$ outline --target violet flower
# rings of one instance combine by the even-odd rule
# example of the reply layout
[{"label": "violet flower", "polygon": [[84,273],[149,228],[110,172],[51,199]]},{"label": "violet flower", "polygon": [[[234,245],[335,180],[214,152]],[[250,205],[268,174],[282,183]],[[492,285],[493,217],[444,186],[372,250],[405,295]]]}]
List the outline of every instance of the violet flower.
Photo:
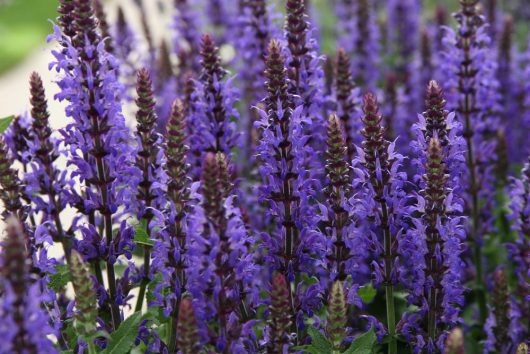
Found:
[{"label": "violet flower", "polygon": [[291,296],[291,315],[298,326],[302,325],[301,316],[303,311],[310,313],[320,302],[316,295],[319,291],[316,285],[305,287],[300,283],[302,274],[313,275],[324,252],[324,240],[321,234],[314,229],[318,220],[311,203],[314,194],[311,177],[305,167],[309,151],[308,138],[304,133],[306,126],[311,123],[303,120],[303,106],[295,107],[294,98],[289,91],[289,83],[285,61],[280,43],[274,40],[270,44],[267,58],[266,83],[268,95],[264,102],[265,110],[260,110],[261,121],[257,122],[262,138],[257,150],[260,165],[259,170],[263,180],[261,188],[261,198],[269,209],[268,214],[272,219],[272,231],[264,235],[263,245],[268,251],[265,258],[270,269],[281,272],[294,286],[294,292]]},{"label": "violet flower", "polygon": [[253,258],[254,254],[248,247],[254,243],[243,222],[241,212],[237,206],[237,202],[229,172],[228,161],[222,153],[210,153],[206,155],[202,171],[199,204],[193,210],[189,227],[191,233],[188,258],[190,263],[195,266],[187,268],[187,286],[197,303],[195,308],[203,326],[208,326],[207,341],[221,352],[246,353],[253,342],[246,328],[250,313],[249,305],[257,299],[257,292],[255,275],[257,271]]},{"label": "violet flower", "polygon": [[202,59],[201,63],[202,69],[199,79],[195,83],[193,95],[195,99],[191,108],[191,114],[188,119],[188,126],[192,134],[190,142],[192,162],[194,176],[198,178],[202,161],[206,153],[211,152],[215,153],[221,152],[230,159],[232,149],[239,144],[239,135],[236,130],[239,114],[233,105],[238,99],[238,94],[232,86],[232,79],[225,80],[227,73],[222,66],[218,48],[210,35],[204,35],[202,39],[201,52]]},{"label": "violet flower", "polygon": [[26,191],[31,198],[35,206],[35,212],[42,213],[41,223],[47,227],[49,233],[54,240],[62,243],[66,258],[68,260],[72,245],[70,230],[64,226],[60,216],[61,212],[67,205],[65,191],[72,188],[72,181],[69,177],[67,171],[60,171],[56,165],[60,153],[59,148],[60,140],[53,137],[49,121],[49,116],[47,102],[42,81],[39,75],[34,72],[30,78],[31,103],[32,107],[31,114],[33,118],[32,129],[34,137],[30,144],[30,149],[32,157],[31,172],[26,175],[27,184]]},{"label": "violet flower", "polygon": [[[459,25],[457,34],[448,28],[444,40],[444,50],[441,55],[440,76],[444,88],[447,93],[448,109],[456,112],[458,119],[464,123],[463,135],[467,145],[467,170],[464,182],[468,185],[466,196],[466,208],[470,216],[469,244],[473,253],[476,276],[477,287],[480,288],[483,281],[482,237],[493,230],[492,210],[494,210],[494,170],[496,162],[496,139],[499,122],[498,115],[499,109],[498,81],[495,79],[496,65],[491,57],[490,42],[483,19],[476,10],[477,0],[460,0],[461,10],[455,16]],[[485,295],[479,290],[480,324],[486,320],[486,312]]]},{"label": "violet flower", "polygon": [[[190,73],[198,76],[201,69],[200,60],[200,46],[201,40],[200,31],[201,25],[199,21],[200,17],[198,12],[191,3],[191,0],[175,0],[175,6],[177,11],[173,21],[174,25],[175,37],[173,42],[179,62],[179,68],[181,73]],[[180,86],[186,82],[179,82]]]},{"label": "violet flower", "polygon": [[[510,16],[506,16],[503,22],[503,26],[497,42],[497,70],[496,75],[499,85],[499,93],[502,98],[502,111],[500,112],[502,121],[505,127],[516,126],[520,126],[524,127],[524,122],[520,113],[521,106],[520,102],[523,95],[523,84],[520,84],[520,77],[524,75],[520,71],[520,65],[517,54],[516,43],[514,43],[515,31],[513,18]],[[519,163],[524,162],[526,151],[520,148],[526,141],[526,136],[523,129],[505,129],[507,141],[509,141],[508,148],[508,153],[509,161],[513,163]]]},{"label": "violet flower", "polygon": [[379,76],[380,52],[381,54],[380,41],[380,34],[379,29],[376,23],[376,14],[375,7],[370,0],[337,0],[334,8],[338,18],[338,45],[343,48],[348,57],[351,57],[351,67],[354,83],[359,86],[371,90],[375,89]]},{"label": "violet flower", "polygon": [[484,347],[484,353],[487,354],[492,352],[501,353],[509,353],[514,351],[523,338],[519,322],[521,318],[521,314],[515,304],[510,297],[508,286],[508,281],[506,271],[500,267],[495,270],[493,277],[492,309],[484,327],[487,337]]},{"label": "violet flower", "polygon": [[164,210],[165,217],[167,224],[160,238],[156,239],[153,254],[153,268],[162,275],[162,280],[157,286],[154,292],[155,300],[150,304],[161,306],[165,316],[171,317],[170,337],[167,343],[170,351],[174,351],[176,347],[178,322],[180,317],[179,312],[179,306],[181,306],[181,298],[186,287],[186,269],[188,265],[186,252],[188,248],[188,214],[190,206],[190,196],[191,180],[188,174],[190,166],[187,162],[187,153],[189,149],[187,145],[186,124],[186,118],[182,101],[176,100],[173,105],[172,113],[166,129],[166,142],[167,172],[169,179],[167,189],[169,204],[168,208]]},{"label": "violet flower", "polygon": [[443,351],[449,330],[459,322],[460,308],[463,304],[463,272],[464,264],[460,256],[465,238],[464,220],[460,215],[463,209],[462,191],[460,187],[465,160],[465,143],[461,135],[461,125],[454,121],[454,113],[450,113],[444,109],[446,103],[441,89],[437,82],[431,81],[427,89],[426,104],[427,110],[419,117],[419,121],[413,128],[418,140],[411,144],[416,156],[412,163],[418,169],[414,179],[419,188],[415,203],[410,212],[413,226],[398,242],[403,261],[403,266],[400,276],[403,283],[409,292],[408,301],[419,307],[418,311],[405,313],[400,325],[401,331],[413,345],[415,353],[425,352],[432,353]]},{"label": "violet flower", "polygon": [[[325,170],[326,168],[326,185],[324,189],[326,200],[320,207],[323,232],[327,237],[327,270],[330,282],[336,280],[344,282],[350,275],[353,279],[353,284],[359,284],[357,275],[362,271],[362,253],[357,251],[361,242],[356,235],[353,214],[349,205],[349,200],[353,197],[352,178],[353,172],[347,158],[347,149],[344,138],[344,134],[341,122],[337,116],[332,114],[328,121],[328,132]],[[351,281],[346,290],[355,292],[351,288]]]},{"label": "violet flower", "polygon": [[325,145],[325,118],[322,113],[324,90],[324,75],[321,67],[323,59],[318,53],[318,43],[313,36],[313,30],[309,24],[304,0],[286,0],[285,38],[287,43],[286,52],[286,65],[288,69],[289,85],[289,90],[292,95],[296,106],[303,106],[302,118],[308,122],[304,132],[310,137],[310,145],[315,151],[308,151],[311,155],[307,163],[314,167],[319,167],[319,157],[317,151]]},{"label": "violet flower", "polygon": [[[389,45],[389,50],[395,58],[395,63],[391,66],[397,74],[398,81],[403,87],[407,99],[406,104],[408,116],[413,118],[413,113],[417,112],[420,104],[420,93],[421,91],[418,74],[418,52],[420,41],[420,30],[419,25],[421,9],[421,1],[417,0],[390,0],[388,3],[388,9],[387,38]],[[405,134],[413,123],[409,117],[407,127],[398,133]]]},{"label": "violet flower", "polygon": [[[530,297],[530,275],[527,270],[530,269],[530,259],[528,256],[530,253],[530,163],[527,162],[523,170],[521,179],[512,179],[509,191],[510,201],[510,210],[509,218],[512,223],[512,229],[516,232],[517,236],[516,241],[507,245],[510,257],[515,265],[515,273],[517,280],[517,286],[515,292],[516,297],[518,301],[517,305],[520,309],[523,318],[530,318],[530,304],[528,300]],[[530,334],[529,324],[525,321],[523,329],[525,338]]]},{"label": "violet flower", "polygon": [[[137,95],[136,104],[138,108],[136,115],[138,149],[135,166],[139,176],[137,184],[137,219],[146,222],[146,232],[149,239],[157,238],[157,234],[151,223],[154,217],[154,210],[160,210],[165,207],[166,203],[165,193],[166,193],[167,176],[163,168],[165,163],[164,152],[161,147],[162,137],[156,133],[157,116],[155,112],[156,102],[154,98],[153,86],[148,69],[141,69],[137,75]],[[135,311],[141,310],[147,284],[151,276],[150,271],[151,247],[146,245],[144,249],[143,275]]]},{"label": "violet flower", "polygon": [[[80,195],[73,191],[68,195],[70,203],[75,206],[86,218],[77,218],[75,228],[83,236],[76,247],[86,258],[97,263],[101,260],[106,260],[109,289],[108,302],[111,308],[114,329],[119,325],[121,318],[118,307],[126,297],[119,294],[113,266],[119,256],[124,255],[131,257],[130,251],[133,247],[132,240],[132,231],[118,211],[119,206],[131,206],[132,191],[128,182],[132,161],[129,132],[125,124],[118,95],[121,91],[121,87],[116,78],[115,59],[105,51],[104,43],[97,32],[96,22],[90,0],[74,0],[73,20],[74,36],[70,38],[56,26],[55,34],[51,37],[59,42],[66,50],[52,51],[55,59],[49,66],[62,73],[58,83],[61,91],[55,97],[68,102],[66,114],[74,120],[62,131],[64,142],[69,150],[69,164],[74,167],[73,178],[78,178],[84,184]],[[101,273],[97,272],[98,282],[102,283]],[[113,225],[119,225],[116,231]],[[100,233],[101,227],[105,233]]]},{"label": "violet flower", "polygon": [[6,219],[6,238],[2,245],[3,252],[0,264],[0,288],[2,288],[0,312],[0,334],[2,338],[0,346],[0,351],[4,353],[13,352],[20,352],[59,353],[54,347],[52,340],[48,337],[57,335],[50,326],[50,320],[42,305],[46,300],[41,291],[41,284],[32,279],[30,256],[27,250],[26,241],[28,237],[21,222],[13,214]]},{"label": "violet flower", "polygon": [[[354,203],[356,218],[362,221],[360,233],[365,246],[363,250],[368,262],[373,253],[372,268],[372,273],[377,287],[384,287],[386,295],[387,307],[387,329],[390,337],[395,336],[395,312],[393,291],[398,282],[398,276],[397,241],[401,233],[404,198],[403,186],[406,176],[400,169],[403,157],[394,150],[395,144],[384,139],[384,128],[381,124],[383,118],[379,113],[379,109],[376,97],[370,93],[364,96],[363,115],[364,129],[360,132],[365,137],[361,147],[357,148],[357,156],[353,161],[354,176],[353,185],[356,196]],[[395,340],[389,344],[389,353],[397,353]]]},{"label": "violet flower", "polygon": [[353,159],[355,152],[355,145],[360,143],[360,132],[362,128],[362,124],[361,117],[362,113],[360,107],[361,100],[360,95],[359,88],[355,86],[350,67],[351,67],[350,60],[344,50],[339,49],[337,53],[337,57],[334,89],[332,90],[333,100],[336,106],[335,109],[345,132],[345,136],[349,163]]}]

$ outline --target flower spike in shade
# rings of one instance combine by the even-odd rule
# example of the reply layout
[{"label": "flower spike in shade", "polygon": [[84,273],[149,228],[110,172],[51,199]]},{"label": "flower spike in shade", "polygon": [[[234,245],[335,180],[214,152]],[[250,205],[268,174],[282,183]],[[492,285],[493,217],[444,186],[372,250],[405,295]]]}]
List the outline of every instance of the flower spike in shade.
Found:
[{"label": "flower spike in shade", "polygon": [[269,306],[269,318],[267,330],[268,335],[267,342],[267,353],[271,354],[282,353],[289,350],[291,345],[290,330],[291,325],[292,325],[290,313],[291,313],[289,296],[289,285],[284,275],[277,273],[272,277],[272,287],[270,295],[271,303]]},{"label": "flower spike in shade", "polygon": [[345,293],[343,285],[341,281],[335,281],[332,285],[328,303],[327,326],[326,331],[335,350],[341,350],[341,345],[347,334],[347,307]]},{"label": "flower spike in shade", "polygon": [[3,203],[4,212],[1,214],[5,218],[10,214],[20,214],[23,208],[21,198],[23,193],[21,183],[18,177],[17,171],[12,168],[13,163],[9,157],[4,138],[0,136],[0,197]]},{"label": "flower spike in shade", "polygon": [[59,157],[59,141],[52,137],[52,132],[49,121],[48,106],[42,81],[39,75],[35,72],[30,75],[31,115],[33,119],[32,126],[34,138],[30,148],[33,158],[32,171],[26,175],[27,185],[26,189],[35,205],[35,212],[43,212],[43,221],[52,221],[48,226],[48,230],[54,240],[62,243],[66,258],[68,257],[72,247],[72,243],[60,217],[61,212],[66,206],[66,192],[72,185],[66,172],[61,172],[57,167],[56,162]]},{"label": "flower spike in shade", "polygon": [[70,268],[72,283],[74,288],[75,294],[77,314],[76,319],[76,327],[78,332],[89,347],[94,346],[93,337],[96,331],[97,305],[96,295],[90,273],[80,254],[74,250],[71,254],[69,269]]},{"label": "flower spike in shade", "polygon": [[0,345],[0,352],[5,353],[59,353],[48,336],[55,336],[55,332],[50,326],[50,319],[42,307],[45,299],[41,290],[42,284],[31,277],[31,262],[26,243],[28,237],[23,225],[15,215],[11,214],[6,220],[6,237],[2,244],[2,256],[0,260],[0,287],[2,291],[0,298],[0,334],[2,338]]},{"label": "flower spike in shade", "polygon": [[353,274],[356,264],[352,258],[353,254],[352,248],[353,244],[351,228],[352,219],[350,214],[347,209],[348,200],[352,197],[353,191],[351,186],[352,182],[352,173],[350,165],[347,160],[347,153],[348,149],[345,143],[343,130],[341,124],[341,120],[334,114],[329,116],[327,132],[326,169],[327,184],[324,190],[326,197],[327,220],[325,223],[325,233],[328,238],[328,272],[330,272],[330,280],[338,279],[343,282],[348,276]]}]

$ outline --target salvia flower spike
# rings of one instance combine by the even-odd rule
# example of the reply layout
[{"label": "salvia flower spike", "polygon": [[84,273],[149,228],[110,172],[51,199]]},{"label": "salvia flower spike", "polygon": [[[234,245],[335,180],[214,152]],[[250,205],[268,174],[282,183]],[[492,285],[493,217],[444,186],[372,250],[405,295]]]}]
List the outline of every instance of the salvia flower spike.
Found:
[{"label": "salvia flower spike", "polygon": [[176,329],[177,337],[177,343],[178,347],[183,354],[192,354],[200,352],[201,348],[196,316],[194,311],[192,299],[188,297],[184,297],[180,304],[179,310],[178,325]]},{"label": "salvia flower spike", "polygon": [[31,270],[32,264],[26,241],[28,237],[25,228],[16,215],[12,214],[6,218],[6,239],[2,243],[3,254],[1,260],[0,287],[2,291],[0,298],[2,305],[0,309],[0,333],[3,339],[0,345],[0,351],[7,353],[15,352],[26,353],[59,353],[48,336],[56,335],[54,330],[50,325],[50,319],[47,312],[41,306],[47,300],[42,290],[42,284],[34,278]]},{"label": "salvia flower spike", "polygon": [[[52,103],[40,74],[31,73],[28,110],[0,119],[0,213],[7,232],[0,248],[0,353],[112,352],[257,354],[307,351],[351,353],[359,350],[401,353],[526,352],[530,330],[530,165],[518,168],[528,154],[530,112],[530,51],[520,49],[526,11],[522,1],[461,0],[453,21],[448,20],[450,5],[424,6],[421,0],[286,0],[279,9],[275,0],[132,1],[138,20],[123,6],[112,17],[105,0],[58,0],[58,11],[49,40],[56,42],[49,68],[58,88]],[[167,33],[155,31],[164,21],[155,15],[173,14]],[[335,12],[336,24],[326,20],[330,12]]]},{"label": "salvia flower spike", "polygon": [[75,293],[77,315],[76,318],[76,327],[78,332],[83,338],[83,339],[92,350],[94,350],[94,336],[96,332],[96,328],[95,324],[97,316],[97,303],[96,294],[94,290],[94,285],[87,264],[83,261],[82,257],[75,249],[70,256],[70,263],[69,267],[71,274],[71,278]]}]

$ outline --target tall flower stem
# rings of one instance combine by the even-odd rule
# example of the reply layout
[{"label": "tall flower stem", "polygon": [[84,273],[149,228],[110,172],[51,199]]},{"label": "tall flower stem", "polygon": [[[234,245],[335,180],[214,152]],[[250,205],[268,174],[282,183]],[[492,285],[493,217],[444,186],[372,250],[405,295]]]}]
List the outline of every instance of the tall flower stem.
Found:
[{"label": "tall flower stem", "polygon": [[394,250],[394,238],[391,233],[389,207],[385,191],[389,186],[390,182],[390,163],[389,156],[387,151],[389,144],[384,138],[385,130],[381,125],[382,117],[379,113],[379,109],[376,97],[370,93],[364,96],[364,105],[363,107],[364,115],[363,119],[364,127],[361,133],[364,137],[363,148],[365,156],[365,160],[364,164],[369,176],[370,182],[375,194],[375,200],[379,205],[379,213],[380,220],[379,225],[383,238],[383,284],[385,289],[388,335],[390,339],[388,346],[388,354],[397,354],[396,327],[393,276],[394,271],[393,266],[395,257]]},{"label": "tall flower stem", "polygon": [[[463,116],[465,128],[463,135],[467,144],[467,164],[469,172],[469,184],[468,189],[471,199],[471,213],[472,223],[470,231],[470,238],[473,243],[473,252],[476,269],[476,288],[478,299],[480,314],[480,324],[486,320],[487,312],[485,294],[483,288],[482,252],[481,245],[478,241],[480,226],[480,212],[477,177],[476,172],[476,164],[474,152],[475,148],[473,140],[473,128],[472,115],[476,112],[475,101],[475,90],[463,90],[462,94],[463,96],[458,108],[459,113]],[[468,86],[469,82],[473,80],[476,72],[473,66],[474,61],[472,57],[472,47],[476,34],[476,6],[479,0],[461,0],[462,26],[460,33],[460,42],[463,55],[460,72],[459,87],[464,88]]]},{"label": "tall flower stem", "polygon": [[52,163],[59,157],[50,139],[52,132],[49,123],[49,115],[45,93],[42,81],[38,73],[34,72],[30,78],[30,89],[31,97],[30,102],[32,107],[31,114],[33,118],[33,122],[32,127],[39,143],[39,147],[35,153],[45,173],[47,182],[41,181],[42,194],[48,194],[49,202],[52,206],[50,213],[56,228],[56,234],[54,235],[62,244],[65,255],[66,262],[70,262],[71,242],[67,237],[60,218],[60,214],[62,207],[54,185],[59,174]]},{"label": "tall flower stem", "polygon": [[[153,86],[149,72],[145,69],[140,69],[137,75],[137,92],[138,96],[136,103],[138,110],[136,115],[137,123],[137,133],[140,149],[136,161],[136,165],[141,175],[141,179],[138,186],[139,212],[138,217],[146,221],[146,232],[150,241],[153,234],[149,225],[153,218],[153,214],[150,208],[156,198],[153,188],[154,181],[153,180],[156,176],[158,148],[157,149],[158,137],[155,131],[157,119],[155,111],[155,104]],[[146,288],[150,279],[151,245],[144,245],[144,257],[143,276],[141,281],[140,288],[135,310],[137,312],[142,309]]]}]

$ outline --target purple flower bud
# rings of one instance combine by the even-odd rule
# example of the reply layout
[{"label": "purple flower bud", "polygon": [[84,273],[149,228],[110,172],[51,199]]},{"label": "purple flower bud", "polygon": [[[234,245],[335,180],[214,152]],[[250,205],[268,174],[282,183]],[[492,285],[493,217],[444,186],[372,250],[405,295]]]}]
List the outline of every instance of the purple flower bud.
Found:
[{"label": "purple flower bud", "polygon": [[201,348],[199,342],[199,337],[195,312],[193,308],[192,300],[188,297],[182,299],[179,309],[178,324],[176,330],[178,339],[177,340],[177,344],[182,354],[194,354],[200,352]]},{"label": "purple flower bud", "polygon": [[270,297],[271,302],[269,306],[269,319],[267,329],[267,353],[284,353],[288,351],[291,346],[290,328],[292,325],[290,313],[291,313],[289,296],[290,298],[289,286],[285,277],[280,273],[278,273],[273,276]]}]

